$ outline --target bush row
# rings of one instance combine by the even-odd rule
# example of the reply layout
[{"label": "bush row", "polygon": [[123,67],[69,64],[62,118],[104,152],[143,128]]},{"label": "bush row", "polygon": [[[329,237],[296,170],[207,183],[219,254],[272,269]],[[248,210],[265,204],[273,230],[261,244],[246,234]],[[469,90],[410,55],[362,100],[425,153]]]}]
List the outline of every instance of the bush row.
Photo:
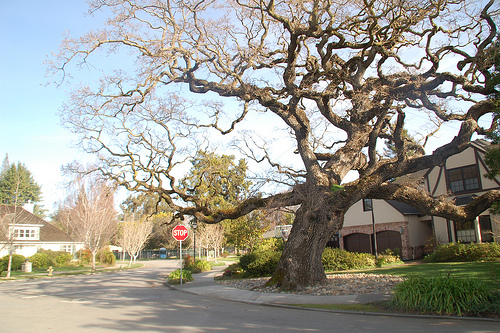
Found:
[{"label": "bush row", "polygon": [[424,262],[463,262],[486,261],[491,261],[500,260],[500,244],[495,242],[491,243],[483,243],[479,244],[473,243],[469,244],[457,243],[451,243],[443,245],[439,245],[435,251],[423,259]]},{"label": "bush row", "polygon": [[[24,256],[17,254],[12,254],[11,269],[12,271],[21,269],[21,266],[23,262],[24,264],[26,258]],[[0,273],[8,270],[8,265],[9,255],[6,255],[0,259]]]},{"label": "bush row", "polygon": [[[31,262],[33,268],[46,268],[50,266],[57,267],[65,267],[70,266],[73,259],[73,255],[64,251],[57,251],[40,249],[37,253],[27,258],[21,255],[17,254],[12,255],[11,271],[20,270],[22,265],[25,261],[27,259]],[[102,264],[109,265],[113,265],[116,259],[112,252],[107,249],[99,251],[95,259]],[[88,250],[81,250],[76,254],[81,264],[89,264],[91,261],[91,252]],[[0,272],[8,270],[8,262],[9,256],[7,255],[0,259]]]},{"label": "bush row", "polygon": [[42,249],[37,253],[28,258],[31,263],[32,261],[33,268],[45,268],[51,266],[57,267],[61,267],[68,266],[73,259],[73,257],[69,252],[60,251],[44,250]]},{"label": "bush row", "polygon": [[447,275],[434,277],[411,277],[397,285],[394,291],[394,295],[389,302],[389,306],[394,308],[425,313],[433,313],[449,315],[488,316],[498,316],[500,313],[500,295],[491,291],[488,285],[484,282],[474,279],[460,279]]},{"label": "bush row", "polygon": [[[31,262],[33,268],[45,268],[50,266],[59,267],[68,266],[73,258],[73,256],[69,253],[62,251],[40,250],[41,251],[27,258],[19,254],[12,254],[11,270],[13,271],[21,269],[22,265],[25,261],[27,259]],[[7,255],[0,259],[0,272],[8,270],[8,264],[9,256]]]},{"label": "bush row", "polygon": [[[365,253],[355,253],[340,249],[334,248],[326,248],[323,253],[322,257],[322,261],[325,271],[338,271],[360,269],[398,264],[403,264],[399,257],[389,252],[378,255],[378,258],[371,254]],[[248,277],[271,276],[276,268],[282,252],[279,246],[261,246],[256,249],[240,257],[240,261],[238,266],[228,267],[224,275],[228,277]],[[239,268],[244,272],[238,272]]]},{"label": "bush row", "polygon": [[[115,264],[116,258],[114,254],[106,247],[100,251],[96,254],[96,262],[98,262],[104,265],[106,265],[111,266]],[[76,255],[81,264],[90,264],[91,262],[92,256],[91,251],[87,249],[84,249],[77,252]]]}]

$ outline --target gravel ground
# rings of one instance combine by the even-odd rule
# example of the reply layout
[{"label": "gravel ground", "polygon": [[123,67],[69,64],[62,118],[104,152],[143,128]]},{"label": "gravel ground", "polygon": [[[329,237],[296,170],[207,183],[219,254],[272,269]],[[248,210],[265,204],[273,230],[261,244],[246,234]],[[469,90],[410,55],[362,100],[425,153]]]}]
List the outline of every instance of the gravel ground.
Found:
[{"label": "gravel ground", "polygon": [[[296,291],[291,293],[298,294],[321,295],[343,295],[366,294],[386,294],[391,293],[393,288],[400,282],[404,280],[402,277],[389,275],[361,274],[336,274],[332,275],[327,275],[328,282],[325,284],[308,287],[301,291]],[[269,278],[256,278],[252,279],[216,280],[217,283],[227,286],[242,289],[263,292],[272,292],[276,293],[281,292],[278,288],[272,287],[267,287],[263,286]]]}]

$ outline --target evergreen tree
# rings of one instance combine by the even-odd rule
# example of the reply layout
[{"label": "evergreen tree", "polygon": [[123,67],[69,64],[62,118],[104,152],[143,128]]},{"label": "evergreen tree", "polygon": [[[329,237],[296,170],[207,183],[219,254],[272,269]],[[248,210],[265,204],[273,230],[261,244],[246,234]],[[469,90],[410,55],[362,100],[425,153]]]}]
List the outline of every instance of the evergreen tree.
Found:
[{"label": "evergreen tree", "polygon": [[[241,200],[245,199],[249,196],[251,183],[246,177],[247,165],[245,160],[241,159],[236,163],[233,155],[224,155],[220,156],[214,153],[204,152],[200,151],[197,156],[191,161],[192,165],[190,172],[181,182],[184,189],[191,195],[195,195],[203,201],[203,205],[211,208],[226,209],[231,209]],[[260,213],[255,211],[254,213],[232,220],[225,220],[222,222],[225,241],[225,245],[234,246],[240,248],[251,246],[255,241],[264,231],[261,224]],[[203,225],[200,226],[202,230]]]},{"label": "evergreen tree", "polygon": [[4,174],[10,167],[9,158],[8,159],[8,155],[7,153],[3,161],[1,171],[0,169],[0,174]]},{"label": "evergreen tree", "polygon": [[[18,162],[17,165],[13,163],[5,171],[4,169],[0,175],[0,203],[4,204],[21,206],[26,203],[30,202],[35,203],[41,201],[41,186],[36,183],[31,173],[24,164]],[[3,168],[5,165],[5,159]]]}]

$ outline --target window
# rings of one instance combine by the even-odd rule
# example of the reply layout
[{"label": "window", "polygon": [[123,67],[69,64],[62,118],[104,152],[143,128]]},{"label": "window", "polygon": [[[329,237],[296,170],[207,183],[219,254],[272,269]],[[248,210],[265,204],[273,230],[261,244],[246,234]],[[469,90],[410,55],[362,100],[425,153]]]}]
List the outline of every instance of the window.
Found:
[{"label": "window", "polygon": [[363,199],[363,211],[372,211],[373,207],[372,199]]},{"label": "window", "polygon": [[67,252],[72,253],[72,245],[61,245],[61,251],[63,251]]},{"label": "window", "polygon": [[481,233],[481,240],[484,242],[493,242],[494,240],[492,228],[491,220],[489,215],[482,215],[484,216],[479,216],[479,222]]},{"label": "window", "polygon": [[15,228],[14,231],[14,238],[17,239],[38,239],[37,229],[35,228]]},{"label": "window", "polygon": [[480,183],[476,166],[470,166],[448,170],[448,175],[449,189],[454,193],[475,190],[480,188]]},{"label": "window", "polygon": [[461,223],[455,222],[456,233],[456,237],[457,241],[465,243],[477,242],[474,224],[476,222],[472,221],[468,221],[470,222]]}]

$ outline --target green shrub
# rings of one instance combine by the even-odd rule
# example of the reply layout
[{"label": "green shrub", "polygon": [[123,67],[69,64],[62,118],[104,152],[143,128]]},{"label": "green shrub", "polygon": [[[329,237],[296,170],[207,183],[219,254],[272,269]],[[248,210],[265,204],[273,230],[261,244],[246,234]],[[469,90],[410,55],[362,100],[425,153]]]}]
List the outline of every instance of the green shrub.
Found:
[{"label": "green shrub", "polygon": [[44,268],[50,266],[49,263],[50,263],[49,256],[48,254],[44,253],[35,253],[35,254],[28,258],[31,263],[33,268]]},{"label": "green shrub", "polygon": [[47,266],[61,267],[68,266],[71,261],[73,257],[70,253],[63,251],[57,251],[40,249],[37,254],[44,255],[46,255],[48,259],[48,263],[44,266],[39,266],[42,267],[49,267]]},{"label": "green shrub", "polygon": [[96,260],[100,262],[101,264],[111,266],[115,264],[116,260],[116,257],[107,247],[98,252]]},{"label": "green shrub", "polygon": [[90,264],[92,259],[91,260],[92,256],[91,251],[87,249],[80,249],[76,254],[77,259],[79,260],[81,264]]},{"label": "green shrub", "polygon": [[[180,284],[180,278],[181,276],[180,269],[178,269],[169,274],[168,283],[173,284]],[[190,270],[184,269],[182,271],[182,277],[183,283],[193,281],[192,273]]]},{"label": "green shrub", "polygon": [[284,248],[284,243],[282,239],[280,238],[268,238],[264,239],[261,239],[254,247],[251,252],[277,251],[282,252]]},{"label": "green shrub", "polygon": [[397,285],[394,290],[394,295],[389,304],[394,307],[401,308],[412,311],[417,311],[425,313],[434,313],[450,315],[474,314],[470,312],[484,311],[492,303],[493,294],[485,283],[476,279],[459,279],[446,275],[448,276],[428,277],[411,277]]},{"label": "green shrub", "polygon": [[[24,256],[17,254],[12,254],[11,269],[11,271],[19,270],[21,269],[21,265],[25,262],[26,258]],[[3,271],[7,271],[8,267],[9,255],[5,255],[0,261],[0,272]]]},{"label": "green shrub", "polygon": [[362,253],[348,252],[348,251],[336,248],[326,248],[323,253],[322,257],[322,261],[325,271],[337,271],[357,269],[363,269],[373,267],[375,267],[375,258],[373,255],[366,253]]},{"label": "green shrub", "polygon": [[267,251],[252,252],[244,255],[240,257],[240,266],[244,271],[244,276],[247,277],[270,276],[275,270],[277,266],[279,260],[281,256],[281,251],[277,251],[265,250]]},{"label": "green shrub", "polygon": [[194,275],[195,274],[212,270],[212,266],[208,261],[202,260],[194,260],[184,264],[184,268],[191,271]]},{"label": "green shrub", "polygon": [[400,259],[398,256],[385,254],[378,255],[378,258],[374,259],[376,260],[376,265],[377,267],[381,267],[393,265],[397,265],[404,264]]},{"label": "green shrub", "polygon": [[236,278],[240,277],[243,273],[243,271],[239,263],[233,263],[227,267],[223,274],[223,277],[228,278]]},{"label": "green shrub", "polygon": [[69,266],[70,262],[72,261],[73,257],[70,253],[62,251],[60,251],[60,252],[55,258],[55,262],[57,267],[64,267]]},{"label": "green shrub", "polygon": [[248,265],[255,261],[257,256],[255,252],[250,252],[245,254],[240,257],[239,262],[240,267],[244,270],[246,270],[248,269]]},{"label": "green shrub", "polygon": [[486,261],[494,261],[500,259],[500,244],[494,242],[492,243],[484,243],[478,244],[474,243],[470,244],[456,243],[451,243],[438,246],[435,252],[425,257],[423,262],[463,262]]}]

